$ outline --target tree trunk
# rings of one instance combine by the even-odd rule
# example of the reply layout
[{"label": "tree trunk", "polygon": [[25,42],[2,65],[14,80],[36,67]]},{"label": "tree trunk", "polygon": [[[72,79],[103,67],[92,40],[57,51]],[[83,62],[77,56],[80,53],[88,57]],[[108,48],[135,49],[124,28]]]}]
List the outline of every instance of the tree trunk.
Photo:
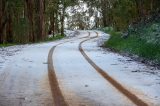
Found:
[{"label": "tree trunk", "polygon": [[35,14],[34,18],[35,24],[35,29],[36,41],[39,40],[37,41],[43,40],[45,36],[44,37],[45,33],[44,18],[44,0],[34,0],[35,6]]},{"label": "tree trunk", "polygon": [[2,7],[3,3],[2,5],[2,0],[0,0],[0,44],[4,43],[3,42],[3,38],[2,35],[3,37],[2,32]]},{"label": "tree trunk", "polygon": [[34,19],[35,33],[35,41],[37,41],[41,40],[41,36],[40,25],[40,0],[34,0],[34,12],[35,10],[34,15]]},{"label": "tree trunk", "polygon": [[34,7],[33,2],[33,0],[26,0],[27,10],[27,14],[29,22],[29,41],[31,42],[35,42],[35,38],[34,29],[34,24],[33,19],[34,21],[33,16],[33,12],[34,14],[33,5]]},{"label": "tree trunk", "polygon": [[103,27],[107,27],[107,25],[106,14],[104,10],[103,9],[102,15],[103,13]]},{"label": "tree trunk", "polygon": [[39,19],[40,23],[40,27],[39,25],[40,29],[39,27],[41,40],[44,40],[45,36],[45,28],[44,24],[45,26],[44,21],[44,0],[40,0],[40,5],[39,3],[40,7],[39,10],[40,8],[39,13],[40,17],[39,15],[40,21]]},{"label": "tree trunk", "polygon": [[54,33],[52,33],[54,36],[55,32],[55,22],[54,11],[53,13],[50,17],[51,25],[51,31]]},{"label": "tree trunk", "polygon": [[55,23],[55,32],[57,33],[61,32],[59,30],[59,24],[58,20],[59,22],[58,17],[58,9],[57,7],[56,14],[55,20],[56,18]]},{"label": "tree trunk", "polygon": [[9,13],[8,18],[7,24],[6,27],[6,43],[13,43],[13,33],[12,30],[13,32],[12,27],[12,17],[11,13]]},{"label": "tree trunk", "polygon": [[7,14],[5,10],[6,2],[6,0],[0,0],[0,43],[4,43],[5,39],[5,35],[6,33],[5,32],[6,24],[8,20],[7,19]]},{"label": "tree trunk", "polygon": [[101,0],[102,9],[101,7],[102,13],[102,17],[103,23],[103,27],[107,27],[107,18],[106,14],[107,14],[106,8],[106,4],[104,0]]},{"label": "tree trunk", "polygon": [[5,26],[7,21],[5,17],[6,17],[5,12],[5,0],[0,0],[0,43],[1,45],[4,41],[4,36],[5,34],[4,35]]},{"label": "tree trunk", "polygon": [[151,0],[150,7],[151,12],[153,9],[153,4],[154,0]]},{"label": "tree trunk", "polygon": [[138,17],[138,19],[141,19],[141,15],[142,13],[141,9],[143,8],[141,8],[142,4],[141,6],[142,2],[141,0],[135,0],[136,6]]},{"label": "tree trunk", "polygon": [[65,11],[65,7],[63,7],[61,18],[61,35],[64,36],[64,19]]}]

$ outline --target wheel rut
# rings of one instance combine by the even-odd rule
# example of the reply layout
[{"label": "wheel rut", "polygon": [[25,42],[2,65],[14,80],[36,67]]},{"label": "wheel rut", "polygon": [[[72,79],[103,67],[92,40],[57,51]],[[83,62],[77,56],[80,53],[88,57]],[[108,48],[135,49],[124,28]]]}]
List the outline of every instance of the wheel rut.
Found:
[{"label": "wheel rut", "polygon": [[81,42],[80,42],[79,46],[79,50],[83,56],[94,69],[105,79],[109,82],[120,92],[135,104],[135,105],[140,106],[148,106],[148,104],[139,98],[134,94],[130,91],[128,90],[116,80],[113,78],[107,73],[92,61],[86,53],[85,54],[83,47],[82,49],[82,45],[83,43],[92,39],[94,39],[98,37],[98,33],[96,31],[97,36],[87,39]]},{"label": "wheel rut", "polygon": [[[85,54],[83,47],[82,49],[82,44],[87,41],[94,39],[98,37],[98,33],[96,32],[95,32],[97,35],[93,37],[91,37],[87,39],[86,39],[79,43],[79,50],[83,56],[92,67],[107,81],[111,83],[111,85],[112,85],[121,93],[136,105],[139,106],[148,106],[148,104],[144,101],[142,100],[130,91],[128,90],[121,84],[116,80],[113,78],[107,73],[92,61],[86,53]],[[58,80],[55,72],[54,65],[52,57],[52,55],[54,59],[54,56],[53,56],[55,48],[60,45],[65,43],[73,41],[74,40],[70,40],[62,43],[57,44],[57,45],[52,47],[49,52],[48,59],[48,74],[50,82],[51,89],[54,102],[54,106],[68,106],[70,105],[66,102],[61,90],[59,86]],[[89,36],[79,38],[77,39],[81,39],[86,38],[90,36],[90,31],[88,35]]]},{"label": "wheel rut", "polygon": [[[59,86],[57,77],[55,71],[53,63],[53,61],[52,57],[54,53],[55,48],[60,45],[68,42],[71,42],[72,40],[68,41],[65,42],[61,43],[60,43],[52,47],[49,52],[48,57],[48,75],[51,89],[52,93],[52,95],[54,102],[54,106],[69,106],[65,100],[63,95],[61,91]],[[89,35],[84,37],[79,38],[77,39],[81,39],[86,38],[90,36],[90,32],[89,31]]]}]

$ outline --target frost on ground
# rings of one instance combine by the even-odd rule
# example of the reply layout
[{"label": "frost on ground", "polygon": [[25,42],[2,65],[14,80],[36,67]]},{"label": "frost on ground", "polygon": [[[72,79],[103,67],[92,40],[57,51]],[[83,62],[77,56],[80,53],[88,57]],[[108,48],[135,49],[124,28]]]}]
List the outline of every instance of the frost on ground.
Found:
[{"label": "frost on ground", "polygon": [[[2,69],[5,65],[5,63],[9,60],[10,60],[11,57],[17,54],[25,47],[27,47],[27,45],[16,45],[16,46],[2,47],[0,47],[0,69]],[[65,30],[65,35],[70,38],[71,37],[73,37],[79,34],[79,31],[77,31]],[[34,45],[36,44],[32,44],[30,45]],[[37,43],[36,45],[38,45]]]},{"label": "frost on ground", "polygon": [[106,41],[110,38],[109,34],[107,34],[103,32],[97,31],[99,34],[99,39],[97,40],[97,44],[99,47],[103,46]]},{"label": "frost on ground", "polygon": [[[77,30],[65,30],[64,33],[66,36],[67,37],[74,37],[78,35],[79,35],[79,31]],[[49,37],[47,38],[52,38],[54,36],[51,34],[47,36]]]},{"label": "frost on ground", "polygon": [[18,45],[16,46],[2,47],[0,49],[0,69],[4,67],[5,63],[13,56],[19,53],[26,45]]},{"label": "frost on ground", "polygon": [[[15,46],[11,47],[3,48],[3,55],[6,59],[2,69],[0,69],[0,106],[22,106],[20,105],[27,106],[43,106],[41,105],[47,106],[51,106],[53,103],[48,77],[47,64],[47,59],[48,53],[51,47],[55,45],[57,42],[56,43],[52,42],[46,42],[48,43],[30,44],[32,45]],[[1,54],[0,57],[2,56]]]},{"label": "frost on ground", "polygon": [[78,35],[79,35],[79,31],[75,30],[71,31],[73,30],[65,30],[65,32],[64,32],[67,37],[74,37]]},{"label": "frost on ground", "polygon": [[[104,43],[101,36],[103,36],[105,37],[104,35],[99,33],[100,37],[101,38],[94,39],[84,43],[83,46],[84,49],[87,54],[94,62],[111,76],[118,81],[128,89],[133,92],[141,98],[144,99],[150,103],[151,103],[151,106],[160,106],[160,70],[159,70],[154,67],[148,66],[132,59],[129,57],[123,56],[119,54],[110,52],[106,49],[102,48],[97,45],[97,40],[99,45],[100,44]],[[109,36],[105,38],[107,38],[108,40]]]}]

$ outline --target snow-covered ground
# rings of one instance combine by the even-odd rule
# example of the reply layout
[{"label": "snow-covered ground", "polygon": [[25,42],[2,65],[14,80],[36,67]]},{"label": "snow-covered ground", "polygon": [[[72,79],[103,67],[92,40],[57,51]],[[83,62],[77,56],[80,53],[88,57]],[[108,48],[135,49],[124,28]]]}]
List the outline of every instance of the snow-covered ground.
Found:
[{"label": "snow-covered ground", "polygon": [[59,43],[63,42],[69,39],[65,39],[61,40],[47,43],[33,44],[27,45],[9,46],[11,47],[0,48],[0,67],[1,65],[0,72],[0,106],[53,106],[53,100],[48,77],[48,70],[47,59],[49,51],[53,46]]},{"label": "snow-covered ground", "polygon": [[[141,98],[148,102],[149,103],[153,106],[160,106],[160,70],[157,69],[153,67],[147,66],[146,65],[133,60],[131,58],[122,56],[118,54],[107,51],[107,50],[100,47],[98,47],[97,41],[102,41],[103,44],[103,40],[100,40],[103,38],[104,34],[105,33],[99,32],[100,38],[99,40],[99,38],[85,42],[83,45],[83,47],[88,56],[100,67],[104,70],[110,75],[131,91],[133,92]],[[107,36],[104,38],[109,38],[109,35],[106,34],[105,36]]]},{"label": "snow-covered ground", "polygon": [[65,30],[65,32],[64,32],[67,37],[74,37],[79,35],[79,31],[77,30]]},{"label": "snow-covered ground", "polygon": [[[56,74],[59,82],[60,88],[64,95],[65,99],[69,105],[70,106],[134,106],[134,104],[127,98],[120,93],[109,83],[98,74],[94,69],[85,59],[80,52],[78,48],[79,47],[79,43],[88,38],[85,38],[81,39],[76,39],[73,41],[57,46],[53,54],[53,61]],[[80,36],[81,35],[88,36],[88,32],[81,32]],[[91,32],[91,37],[96,36],[95,32]]]},{"label": "snow-covered ground", "polygon": [[[11,58],[15,55],[17,55],[25,48],[32,45],[39,45],[37,44],[33,44],[29,45],[28,44],[24,45],[20,45],[5,47],[0,47],[0,69],[1,71],[3,67],[4,68],[6,63],[11,60],[13,59]],[[80,33],[77,31],[65,30],[65,35],[70,38],[73,37],[74,37],[78,34]]]},{"label": "snow-covered ground", "polygon": [[23,51],[21,50],[25,47],[27,47],[27,45],[18,45],[16,46],[4,47],[0,47],[0,69],[1,71],[3,67],[4,68],[6,63],[10,60],[11,60],[11,58],[15,55],[16,55],[21,51]]},{"label": "snow-covered ground", "polygon": [[[82,105],[93,106],[112,106],[110,105],[119,106],[135,106],[130,100],[120,93],[115,88],[96,72],[94,68],[88,63],[80,53],[78,49],[79,43],[88,38],[77,39],[88,35],[88,31],[80,31],[79,36],[75,36],[78,32],[70,31],[66,31],[67,37],[68,39],[59,40],[54,42],[37,44],[12,46],[4,48],[0,48],[0,105],[5,106],[19,106],[23,105],[28,106],[42,105],[52,106],[53,102],[48,79],[47,59],[49,50],[55,45],[59,43],[71,40],[71,41],[58,46],[56,48],[53,55],[53,63],[62,92],[65,97],[66,101],[72,106],[78,106]],[[153,67],[147,66],[131,59],[131,58],[122,56],[118,54],[113,53],[104,49],[98,46],[103,44],[106,39],[109,39],[109,35],[103,33],[98,31],[100,37],[89,41],[85,42],[82,46],[84,50],[91,59],[100,67],[115,79],[143,100],[152,106],[160,106],[160,70],[158,70]],[[96,35],[95,31],[90,31],[92,37]],[[72,36],[74,38],[69,38]]]}]

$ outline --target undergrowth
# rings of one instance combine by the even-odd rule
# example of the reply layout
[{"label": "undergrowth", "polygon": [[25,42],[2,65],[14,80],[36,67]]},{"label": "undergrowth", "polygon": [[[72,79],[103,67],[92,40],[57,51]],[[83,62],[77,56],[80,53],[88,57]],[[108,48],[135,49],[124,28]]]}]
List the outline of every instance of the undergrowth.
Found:
[{"label": "undergrowth", "polygon": [[160,44],[159,31],[160,29],[158,25],[159,25],[159,23],[155,24],[154,22],[153,24],[151,24],[142,28],[138,29],[136,33],[135,32],[131,32],[127,38],[123,38],[122,36],[124,35],[120,32],[116,32],[113,28],[112,30],[107,30],[103,29],[103,31],[110,34],[111,36],[109,40],[105,42],[105,47],[108,47],[118,52],[124,53],[137,55],[138,56],[146,60],[151,61],[156,64],[160,65]]},{"label": "undergrowth", "polygon": [[[44,39],[46,40],[35,42],[36,43],[48,42],[52,41],[59,40],[65,37],[66,36],[58,34],[52,37]],[[3,43],[5,44],[0,44],[0,47],[6,47],[10,46],[19,45],[23,43]],[[32,44],[34,43],[30,43],[28,44]],[[24,42],[23,44],[25,44]]]}]

